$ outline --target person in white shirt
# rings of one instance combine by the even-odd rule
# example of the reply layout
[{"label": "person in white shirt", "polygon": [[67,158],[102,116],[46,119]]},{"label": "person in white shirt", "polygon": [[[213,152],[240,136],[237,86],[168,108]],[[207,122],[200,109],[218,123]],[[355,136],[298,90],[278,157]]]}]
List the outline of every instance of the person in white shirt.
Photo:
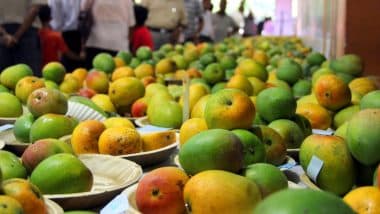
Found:
[{"label": "person in white shirt", "polygon": [[[54,31],[62,31],[62,36],[69,49],[73,51],[75,54],[80,55],[82,49],[81,35],[78,29],[78,21],[79,15],[81,8],[81,0],[49,0],[48,2],[50,7],[52,11],[52,20],[50,24]],[[83,67],[85,62],[66,58],[68,57],[62,56],[62,62],[68,71],[71,71],[79,67]]]},{"label": "person in white shirt", "polygon": [[213,42],[214,38],[214,28],[212,22],[212,4],[210,0],[203,0],[203,7],[204,13],[203,11],[203,16],[202,20],[203,20],[202,28],[200,33],[199,42]]},{"label": "person in white shirt", "polygon": [[238,25],[239,29],[238,34],[243,34],[245,23],[244,10],[245,0],[243,0],[240,5],[238,9],[239,10],[229,15],[231,16],[231,17],[235,22]]},{"label": "person in white shirt", "polygon": [[132,0],[95,0],[92,7],[93,23],[90,33],[85,45],[86,47],[86,67],[90,69],[92,66],[92,60],[98,53],[105,52],[114,55],[120,50],[129,51],[129,39],[132,28],[135,24],[135,17]]},{"label": "person in white shirt", "polygon": [[255,18],[252,12],[250,12],[248,16],[244,18],[244,32],[243,36],[246,37],[253,36],[257,34],[257,27],[255,23]]},{"label": "person in white shirt", "polygon": [[220,10],[212,16],[212,22],[214,27],[215,37],[215,42],[221,42],[226,38],[233,35],[237,32],[238,32],[239,27],[238,26],[232,18],[228,15],[226,13],[227,0],[221,0],[220,3]]}]

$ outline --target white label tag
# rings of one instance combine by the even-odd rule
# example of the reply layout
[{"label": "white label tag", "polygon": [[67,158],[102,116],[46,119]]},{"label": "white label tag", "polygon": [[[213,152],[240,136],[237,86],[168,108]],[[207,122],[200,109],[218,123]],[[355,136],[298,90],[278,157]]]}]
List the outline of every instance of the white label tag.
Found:
[{"label": "white label tag", "polygon": [[165,131],[171,130],[173,128],[168,128],[155,126],[151,125],[146,125],[146,126],[139,128],[137,128],[137,131],[142,132],[150,132]]},{"label": "white label tag", "polygon": [[324,130],[318,129],[312,129],[312,133],[314,134],[323,135],[333,135],[334,133],[335,132],[331,129]]},{"label": "white label tag", "polygon": [[128,200],[126,195],[122,194],[121,194],[116,197],[103,208],[100,212],[100,214],[122,214],[126,212],[129,208],[129,205]]},{"label": "white label tag", "polygon": [[316,156],[314,154],[311,159],[307,168],[307,174],[315,183],[317,182],[317,178],[323,166],[324,162]]},{"label": "white label tag", "polygon": [[0,127],[0,132],[8,130],[13,128],[15,126],[12,124],[6,124],[1,126]]}]

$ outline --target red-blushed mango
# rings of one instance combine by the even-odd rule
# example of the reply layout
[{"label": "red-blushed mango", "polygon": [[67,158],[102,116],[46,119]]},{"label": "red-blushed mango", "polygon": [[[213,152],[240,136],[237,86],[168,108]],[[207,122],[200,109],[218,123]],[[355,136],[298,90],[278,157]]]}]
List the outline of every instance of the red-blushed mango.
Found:
[{"label": "red-blushed mango", "polygon": [[185,213],[186,209],[183,197],[183,189],[189,178],[184,171],[176,167],[162,167],[154,170],[148,173],[139,181],[136,192],[136,203],[139,210],[140,211],[147,214],[151,213],[158,214],[168,214]]},{"label": "red-blushed mango", "polygon": [[43,197],[39,189],[34,185],[28,181],[23,179],[14,178],[7,180],[2,183],[2,189],[5,194],[14,198],[21,204],[23,209],[25,213],[32,214],[47,214],[48,212],[47,208],[45,205]]}]

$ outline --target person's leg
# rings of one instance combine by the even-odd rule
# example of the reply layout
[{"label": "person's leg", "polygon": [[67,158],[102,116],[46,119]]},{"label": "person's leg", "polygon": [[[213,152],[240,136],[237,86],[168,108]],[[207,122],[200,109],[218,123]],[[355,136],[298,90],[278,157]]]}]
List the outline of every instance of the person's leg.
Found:
[{"label": "person's leg", "polygon": [[41,74],[42,66],[41,68],[42,62],[41,49],[40,44],[40,40],[37,29],[33,28],[29,28],[19,40],[17,45],[13,47],[13,64],[24,63],[30,66],[35,76],[41,77],[42,73]]},{"label": "person's leg", "polygon": [[85,68],[88,69],[92,69],[93,65],[92,67],[92,61],[95,56],[99,53],[100,53],[100,50],[96,48],[91,47],[87,47],[86,49],[86,53]]},{"label": "person's leg", "polygon": [[81,50],[81,35],[79,31],[75,30],[70,30],[72,31],[66,31],[62,32],[62,36],[65,42],[69,49],[75,53],[79,54]]},{"label": "person's leg", "polygon": [[12,55],[12,49],[8,48],[1,44],[0,45],[0,73],[6,68],[12,65],[13,64]]},{"label": "person's leg", "polygon": [[161,41],[160,37],[161,37],[159,32],[154,31],[150,31],[151,33],[154,45],[154,50],[158,50],[159,49],[161,45]]},{"label": "person's leg", "polygon": [[199,41],[200,43],[204,42],[213,43],[213,41],[210,37],[201,35],[199,38]]},{"label": "person's leg", "polygon": [[154,50],[158,50],[162,45],[166,44],[171,43],[171,33],[167,32],[166,32],[150,31],[151,33],[154,44]]},{"label": "person's leg", "polygon": [[[13,58],[13,48],[8,48],[6,47],[2,44],[0,44],[0,73],[6,68],[15,64]],[[16,31],[18,26],[14,25],[4,25],[2,26],[8,33],[12,34]]]},{"label": "person's leg", "polygon": [[[65,42],[69,49],[78,55],[80,54],[81,50],[81,35],[79,31],[75,30],[71,31],[68,31],[62,32],[62,36]],[[84,61],[76,60],[69,59],[68,57],[64,56],[62,56],[61,62],[66,68],[68,72],[72,72],[75,69],[80,67],[84,67],[85,65]]]}]

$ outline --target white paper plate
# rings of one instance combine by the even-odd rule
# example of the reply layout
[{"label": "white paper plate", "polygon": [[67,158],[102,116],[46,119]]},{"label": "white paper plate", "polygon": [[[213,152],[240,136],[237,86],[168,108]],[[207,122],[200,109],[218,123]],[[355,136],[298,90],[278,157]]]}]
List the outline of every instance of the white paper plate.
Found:
[{"label": "white paper plate", "polygon": [[0,140],[0,150],[4,148],[5,144],[6,143],[2,140]]},{"label": "white paper plate", "polygon": [[178,145],[178,141],[175,142],[165,147],[155,150],[144,152],[143,152],[132,154],[117,156],[133,161],[142,166],[147,166],[151,165],[158,164],[170,158],[170,155],[177,149]]},{"label": "white paper plate", "polygon": [[45,198],[44,200],[48,211],[48,214],[64,214],[64,210],[59,205],[53,201],[49,199]]},{"label": "white paper plate", "polygon": [[103,115],[91,108],[83,104],[75,102],[69,101],[68,102],[68,110],[66,114],[67,115],[75,118],[79,120],[79,121],[90,120],[94,120],[103,121],[107,118],[103,116]]},{"label": "white paper plate", "polygon": [[10,124],[14,124],[17,119],[17,117],[0,117],[0,125]]},{"label": "white paper plate", "polygon": [[[176,142],[173,143],[165,147],[155,150],[124,155],[114,156],[116,157],[123,158],[134,162],[144,167],[147,166],[158,164],[170,158],[171,154],[176,150],[179,144],[179,136],[180,135],[176,134],[177,138]],[[71,143],[71,135],[67,135],[60,138],[60,140],[61,140],[67,143]]]},{"label": "white paper plate", "polygon": [[19,156],[21,156],[24,151],[30,144],[28,143],[23,143],[18,141],[15,137],[13,133],[13,129],[8,129],[8,130],[0,132],[0,140],[4,142],[5,144],[5,149],[6,149],[13,152],[14,153]]},{"label": "white paper plate", "polygon": [[113,156],[94,154],[87,154],[78,156],[81,161],[90,169],[94,176],[94,183],[91,191],[82,193],[62,194],[47,194],[45,197],[54,201],[66,210],[79,209],[86,209],[103,206],[110,201],[110,200],[129,186],[137,182],[142,175],[142,168],[134,162]]},{"label": "white paper plate", "polygon": [[134,184],[136,185],[131,186],[123,191],[122,194],[124,194],[127,198],[128,201],[127,202],[129,205],[129,209],[124,213],[129,214],[141,214],[141,212],[139,212],[136,203],[136,191],[138,184]]},{"label": "white paper plate", "polygon": [[135,120],[135,124],[139,127],[143,127],[149,125],[151,125],[149,121],[147,116],[142,117],[138,118]]}]

